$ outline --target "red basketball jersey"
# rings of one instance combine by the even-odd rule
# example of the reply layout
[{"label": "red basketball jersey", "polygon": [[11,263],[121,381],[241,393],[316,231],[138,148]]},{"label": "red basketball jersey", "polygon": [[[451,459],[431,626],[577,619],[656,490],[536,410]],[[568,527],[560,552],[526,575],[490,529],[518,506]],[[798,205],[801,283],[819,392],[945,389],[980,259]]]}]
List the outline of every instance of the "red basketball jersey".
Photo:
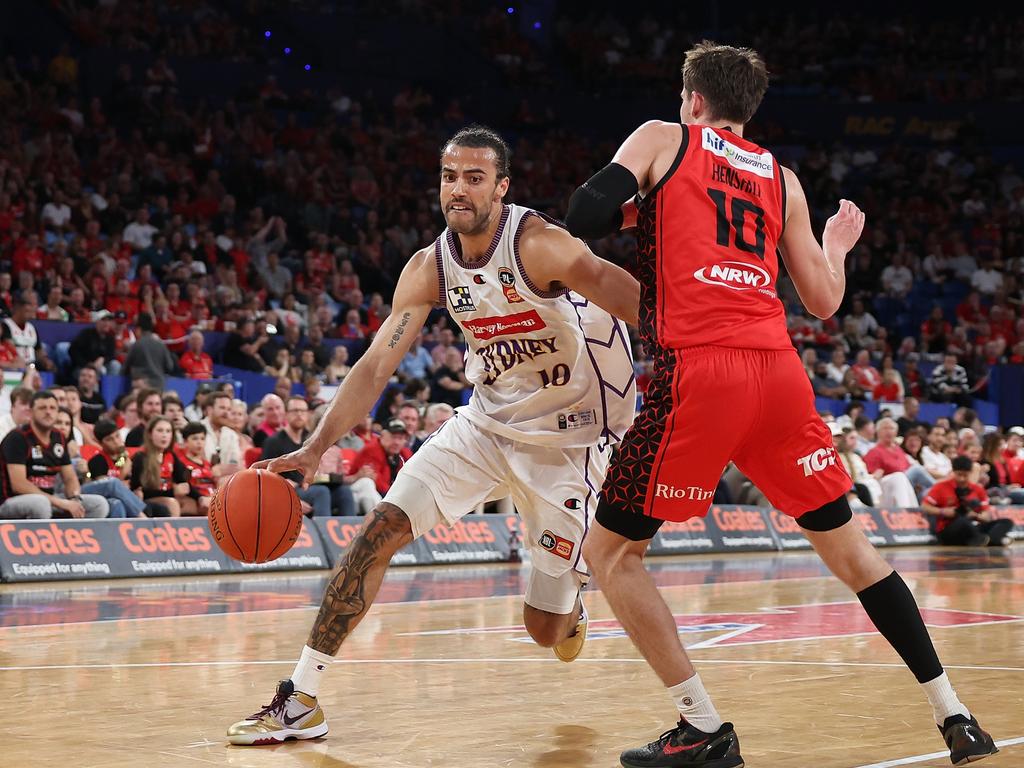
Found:
[{"label": "red basketball jersey", "polygon": [[792,349],[783,306],[775,291],[779,268],[777,247],[785,221],[785,188],[781,167],[771,153],[727,130],[698,125],[683,125],[680,151],[667,174],[638,206],[638,275],[642,288],[640,318],[642,335],[649,344],[671,349],[708,345],[775,350]]}]

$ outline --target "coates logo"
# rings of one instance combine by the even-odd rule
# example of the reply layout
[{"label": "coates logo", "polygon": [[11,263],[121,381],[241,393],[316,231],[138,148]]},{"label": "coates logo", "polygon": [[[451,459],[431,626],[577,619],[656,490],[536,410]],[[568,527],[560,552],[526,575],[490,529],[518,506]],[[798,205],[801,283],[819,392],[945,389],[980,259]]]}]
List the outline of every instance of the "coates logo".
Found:
[{"label": "coates logo", "polygon": [[532,332],[546,327],[546,323],[534,309],[529,311],[512,315],[481,318],[461,322],[463,326],[472,333],[475,338],[481,340],[488,340],[498,336]]},{"label": "coates logo", "polygon": [[797,459],[796,464],[802,467],[803,471],[805,477],[810,477],[813,473],[822,471],[831,466],[836,465],[836,456],[833,448],[821,448],[806,456]]},{"label": "coates logo", "polygon": [[694,278],[706,284],[719,286],[728,288],[732,290],[743,291],[766,288],[771,282],[771,277],[767,270],[757,266],[742,262],[732,261],[725,261],[710,267],[703,267],[694,272]]},{"label": "coates logo", "polygon": [[702,132],[702,144],[703,148],[724,159],[735,168],[753,173],[764,178],[774,178],[775,172],[774,157],[768,152],[758,153],[745,150],[721,137],[710,128],[705,127]]},{"label": "coates logo", "polygon": [[558,536],[554,534],[549,530],[545,530],[542,534],[538,542],[541,547],[566,560],[570,560],[574,547],[574,542]]}]

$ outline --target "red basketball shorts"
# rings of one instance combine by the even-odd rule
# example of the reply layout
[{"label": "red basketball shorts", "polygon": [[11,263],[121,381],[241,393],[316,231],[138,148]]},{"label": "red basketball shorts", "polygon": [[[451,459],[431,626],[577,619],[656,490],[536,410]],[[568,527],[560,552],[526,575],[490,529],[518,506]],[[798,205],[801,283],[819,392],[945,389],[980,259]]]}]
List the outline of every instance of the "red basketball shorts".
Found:
[{"label": "red basketball shorts", "polygon": [[656,366],[643,408],[614,455],[603,488],[604,502],[620,510],[675,522],[706,514],[724,468],[731,460],[767,497],[776,508],[796,518],[844,495],[853,485],[834,448],[831,433],[816,412],[812,387],[795,350],[775,351],[713,347],[702,347],[666,351]]}]

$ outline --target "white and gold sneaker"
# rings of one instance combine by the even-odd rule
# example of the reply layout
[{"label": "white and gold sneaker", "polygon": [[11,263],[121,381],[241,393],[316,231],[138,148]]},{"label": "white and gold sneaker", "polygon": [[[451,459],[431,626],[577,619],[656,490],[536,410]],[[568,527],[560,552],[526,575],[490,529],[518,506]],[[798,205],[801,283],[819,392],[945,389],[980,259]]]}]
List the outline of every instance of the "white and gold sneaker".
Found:
[{"label": "white and gold sneaker", "polygon": [[588,616],[581,593],[579,597],[580,614],[575,633],[552,647],[557,658],[566,663],[574,661],[580,654],[586,639],[588,623]]},{"label": "white and gold sneaker", "polygon": [[329,730],[323,713],[315,697],[294,690],[294,685],[291,680],[283,680],[279,684],[275,695],[271,703],[249,717],[230,726],[227,732],[228,739],[231,744],[244,746],[275,744],[291,739],[311,739],[325,735]]}]

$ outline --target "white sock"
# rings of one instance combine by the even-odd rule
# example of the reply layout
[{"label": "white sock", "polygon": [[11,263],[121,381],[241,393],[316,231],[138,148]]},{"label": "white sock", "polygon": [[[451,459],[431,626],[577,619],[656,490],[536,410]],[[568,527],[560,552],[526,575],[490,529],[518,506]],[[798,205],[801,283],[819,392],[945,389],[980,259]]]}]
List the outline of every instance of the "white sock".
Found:
[{"label": "white sock", "polygon": [[719,729],[723,722],[706,691],[698,674],[695,673],[691,678],[667,689],[681,715],[693,726],[706,733],[713,733]]},{"label": "white sock", "polygon": [[943,672],[940,676],[921,685],[933,709],[934,720],[940,727],[948,717],[959,714],[967,718],[971,717],[969,711],[959,700],[949,681],[947,674]]},{"label": "white sock", "polygon": [[323,674],[334,659],[332,656],[314,650],[307,645],[303,649],[299,660],[291,677],[295,689],[313,697],[317,696],[319,687]]}]

